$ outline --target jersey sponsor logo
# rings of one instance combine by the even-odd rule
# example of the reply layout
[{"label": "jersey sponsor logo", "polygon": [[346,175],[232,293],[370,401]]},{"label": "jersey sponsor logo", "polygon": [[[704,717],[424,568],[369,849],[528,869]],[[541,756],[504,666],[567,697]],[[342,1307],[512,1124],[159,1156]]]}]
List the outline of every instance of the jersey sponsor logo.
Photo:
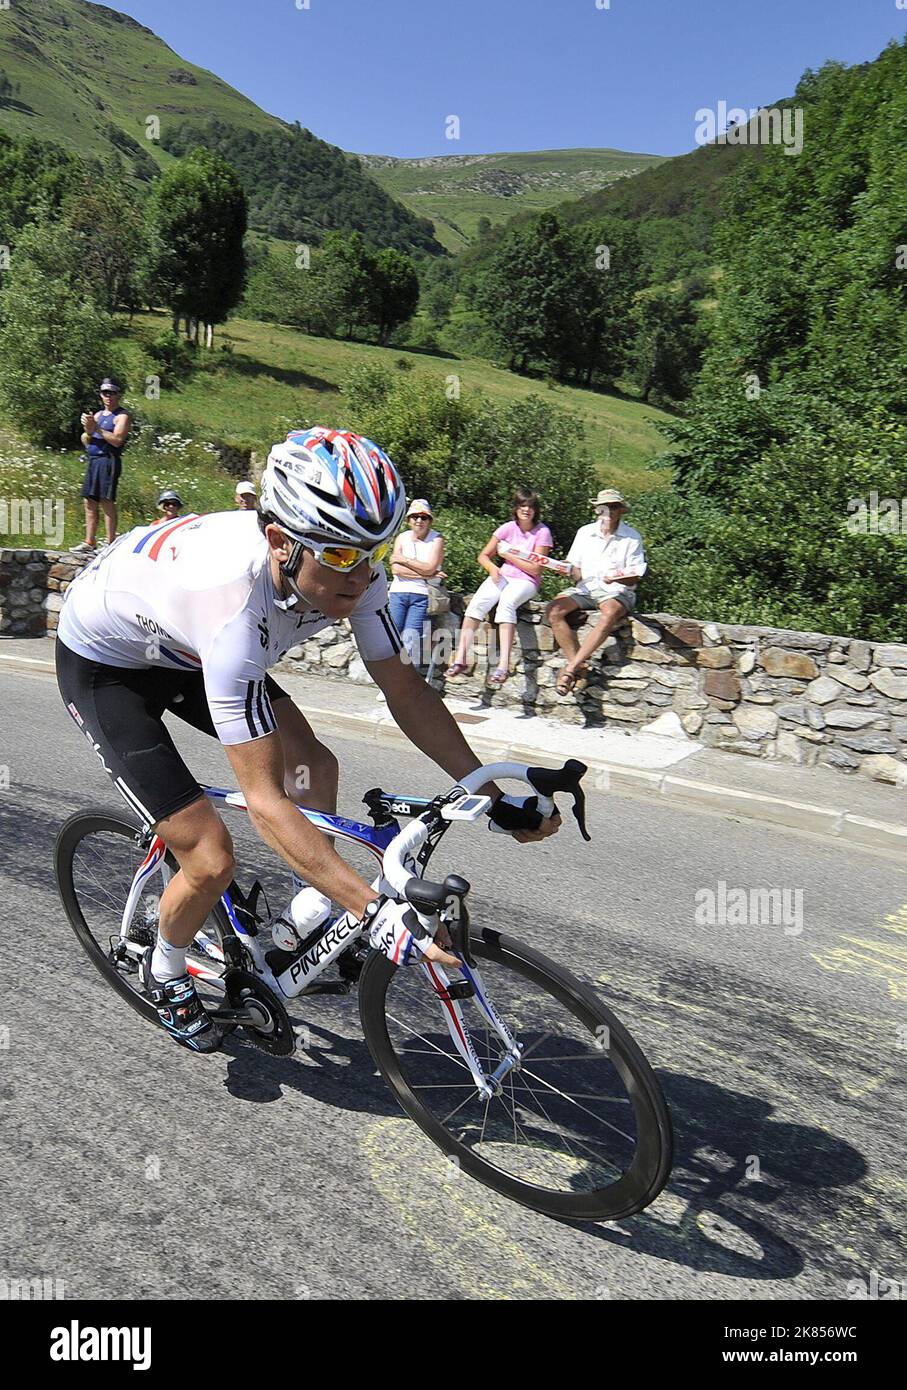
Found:
[{"label": "jersey sponsor logo", "polygon": [[269,628],[266,618],[261,618],[258,623],[258,628],[260,643],[263,648],[267,649],[269,642]]}]

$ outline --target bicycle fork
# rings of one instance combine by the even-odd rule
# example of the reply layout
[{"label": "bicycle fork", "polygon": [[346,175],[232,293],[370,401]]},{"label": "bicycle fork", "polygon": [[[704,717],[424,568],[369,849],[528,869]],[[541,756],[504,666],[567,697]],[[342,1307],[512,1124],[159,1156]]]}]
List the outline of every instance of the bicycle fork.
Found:
[{"label": "bicycle fork", "polygon": [[[477,969],[461,959],[460,969],[465,979],[452,982],[442,967],[430,961],[420,962],[420,967],[429,980],[443,1008],[446,1025],[457,1051],[472,1074],[480,1099],[489,1100],[502,1092],[505,1079],[510,1072],[521,1069],[522,1046],[515,1038],[487,996],[482,978]],[[460,999],[473,997],[507,1051],[494,1071],[489,1074],[483,1068],[469,1030],[464,1020]]]}]

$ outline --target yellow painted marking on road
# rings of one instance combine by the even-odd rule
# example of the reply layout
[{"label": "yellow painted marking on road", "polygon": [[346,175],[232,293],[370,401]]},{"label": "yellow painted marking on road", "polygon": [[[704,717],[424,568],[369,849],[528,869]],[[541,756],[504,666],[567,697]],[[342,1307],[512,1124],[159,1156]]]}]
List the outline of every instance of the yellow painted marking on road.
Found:
[{"label": "yellow painted marking on road", "polygon": [[370,1126],[361,1143],[375,1188],[445,1273],[470,1297],[500,1300],[547,1298],[573,1301],[589,1296],[589,1291],[568,1287],[527,1248],[526,1244],[505,1229],[504,1222],[509,1212],[518,1223],[525,1223],[528,1213],[481,1186],[454,1167],[409,1120],[389,1116]]},{"label": "yellow painted marking on road", "polygon": [[891,998],[898,1002],[907,1002],[907,947],[899,938],[907,938],[907,905],[903,905],[894,912],[886,915],[878,929],[896,939],[876,939],[848,935],[840,937],[845,945],[821,952],[811,953],[813,961],[832,973],[858,974],[879,980],[886,984]]}]

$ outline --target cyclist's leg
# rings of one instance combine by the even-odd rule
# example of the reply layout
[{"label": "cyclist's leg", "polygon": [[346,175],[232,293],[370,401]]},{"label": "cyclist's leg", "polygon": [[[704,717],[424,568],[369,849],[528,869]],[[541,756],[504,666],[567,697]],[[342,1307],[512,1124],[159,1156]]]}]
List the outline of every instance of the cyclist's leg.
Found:
[{"label": "cyclist's leg", "polygon": [[186,683],[181,674],[153,668],[122,669],[87,660],[69,650],[58,638],[56,646],[57,681],[69,713],[90,742],[124,801],[146,830],[156,829],[181,866],[161,896],[160,918],[163,938],[177,948],[186,947],[231,878],[233,867],[232,841],[226,828],[178,752],[160,715]]},{"label": "cyclist's leg", "polygon": [[159,930],[165,942],[183,951],[191,942],[210,912],[232,880],[235,868],[232,839],[221,817],[203,794],[198,799],[155,824],[154,829],[174,855],[180,867],[167,885],[160,899]]}]

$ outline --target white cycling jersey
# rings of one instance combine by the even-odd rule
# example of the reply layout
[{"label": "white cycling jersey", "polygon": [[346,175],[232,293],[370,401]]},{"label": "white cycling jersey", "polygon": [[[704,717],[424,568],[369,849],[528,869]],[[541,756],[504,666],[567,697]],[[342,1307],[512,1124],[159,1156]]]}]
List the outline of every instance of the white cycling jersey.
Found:
[{"label": "white cycling jersey", "polygon": [[[312,607],[281,608],[268,563],[269,548],[253,511],[237,511],[163,521],[127,532],[81,572],[68,588],[60,614],[57,639],[86,659],[121,668],[161,668],[202,672],[213,723],[223,744],[245,743],[277,728],[264,685],[264,675],[285,653],[335,621]],[[359,651],[365,661],[385,659],[400,651],[402,643],[388,611],[386,575],[379,566],[349,619]]]}]

